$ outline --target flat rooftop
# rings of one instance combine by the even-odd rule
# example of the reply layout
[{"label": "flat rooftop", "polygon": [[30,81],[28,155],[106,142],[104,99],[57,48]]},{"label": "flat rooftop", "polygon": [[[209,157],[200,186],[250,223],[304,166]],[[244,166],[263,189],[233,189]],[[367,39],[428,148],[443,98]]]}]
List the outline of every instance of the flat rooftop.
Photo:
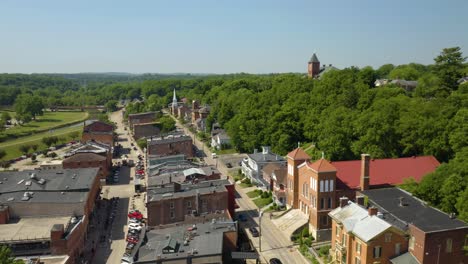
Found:
[{"label": "flat rooftop", "polygon": [[[139,257],[138,262],[154,261],[160,255],[162,259],[175,259],[186,258],[188,253],[194,251],[193,258],[214,255],[221,255],[223,251],[223,237],[224,232],[232,231],[236,232],[236,223],[230,222],[217,221],[215,222],[210,222],[195,225],[195,230],[193,225],[184,225],[175,227],[153,230],[147,233],[148,242],[140,247],[139,252]],[[169,245],[175,248],[175,253],[163,253],[163,248]],[[185,246],[184,241],[188,241]]]},{"label": "flat rooftop", "polygon": [[20,259],[24,261],[26,263],[24,264],[29,264],[29,262],[28,261],[32,259],[39,258],[41,264],[66,264],[70,256],[66,255],[55,256],[49,255],[39,255],[41,256],[23,257],[19,257],[16,259]]},{"label": "flat rooftop", "polygon": [[150,145],[155,145],[162,144],[179,142],[188,141],[192,141],[192,139],[190,136],[186,135],[167,135],[169,136],[159,137],[155,137],[147,138],[147,144]]},{"label": "flat rooftop", "polygon": [[154,188],[150,188],[147,192],[147,200],[148,202],[161,200],[166,199],[170,199],[182,197],[189,197],[198,194],[202,195],[217,192],[226,192],[227,190],[225,186],[233,184],[226,179],[221,180],[217,180],[203,181],[196,184],[189,183],[179,184],[181,189],[177,192],[176,187],[177,183],[172,183],[171,185],[162,187]]},{"label": "flat rooftop", "polygon": [[[447,214],[428,205],[423,201],[413,196],[409,193],[398,188],[384,188],[362,191],[360,192],[367,196],[370,204],[376,206],[383,214],[383,219],[393,225],[401,229],[405,230],[409,224],[412,224],[425,232],[433,232],[451,229],[457,229],[468,228],[468,225],[464,222],[455,218],[453,219]],[[400,205],[400,199],[403,199],[403,206]]]},{"label": "flat rooftop", "polygon": [[0,225],[0,242],[11,241],[34,240],[50,240],[50,234],[52,227],[56,224],[63,224],[65,231],[67,226],[71,219],[69,215],[68,217],[42,217],[22,218],[17,220],[17,222],[13,222],[15,218],[11,223]]}]

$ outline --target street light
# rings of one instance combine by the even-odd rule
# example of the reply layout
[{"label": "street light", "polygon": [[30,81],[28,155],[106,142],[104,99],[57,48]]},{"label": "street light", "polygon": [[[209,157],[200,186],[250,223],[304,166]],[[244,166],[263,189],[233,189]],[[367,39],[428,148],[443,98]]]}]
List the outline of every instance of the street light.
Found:
[{"label": "street light", "polygon": [[261,228],[261,222],[263,214],[263,211],[260,211],[260,208],[259,211],[259,252],[263,251],[261,249],[261,237],[262,233]]}]

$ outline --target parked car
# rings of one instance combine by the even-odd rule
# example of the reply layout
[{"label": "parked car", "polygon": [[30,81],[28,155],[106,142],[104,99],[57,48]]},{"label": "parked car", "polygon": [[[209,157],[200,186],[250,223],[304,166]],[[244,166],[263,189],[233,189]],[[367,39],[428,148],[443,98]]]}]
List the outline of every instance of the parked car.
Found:
[{"label": "parked car", "polygon": [[227,163],[226,166],[228,168],[232,168],[232,164],[231,163]]},{"label": "parked car", "polygon": [[254,227],[250,227],[249,230],[253,237],[258,237],[259,235],[259,234],[258,230]]},{"label": "parked car", "polygon": [[273,258],[269,260],[269,263],[272,264],[282,264],[282,262],[277,258]]},{"label": "parked car", "polygon": [[245,215],[243,214],[239,214],[238,217],[239,221],[245,222],[246,220],[247,222],[247,219]]}]

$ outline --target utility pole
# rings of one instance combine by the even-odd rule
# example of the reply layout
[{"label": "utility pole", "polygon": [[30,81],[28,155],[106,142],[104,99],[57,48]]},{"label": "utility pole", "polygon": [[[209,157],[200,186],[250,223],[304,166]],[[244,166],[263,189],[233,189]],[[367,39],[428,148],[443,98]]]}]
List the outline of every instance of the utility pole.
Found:
[{"label": "utility pole", "polygon": [[263,211],[260,211],[260,208],[259,211],[259,252],[263,251],[261,249],[261,237],[262,235],[261,222],[263,214]]}]

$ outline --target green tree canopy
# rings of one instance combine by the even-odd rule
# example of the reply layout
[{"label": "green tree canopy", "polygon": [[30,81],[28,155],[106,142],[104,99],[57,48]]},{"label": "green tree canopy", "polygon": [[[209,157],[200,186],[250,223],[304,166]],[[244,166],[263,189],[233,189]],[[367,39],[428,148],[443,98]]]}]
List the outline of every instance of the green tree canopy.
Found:
[{"label": "green tree canopy", "polygon": [[434,59],[435,63],[434,71],[439,78],[440,78],[442,87],[449,90],[456,90],[458,86],[457,82],[462,76],[463,78],[465,68],[464,63],[466,60],[466,56],[464,58],[460,47],[452,47],[450,48],[446,48]]},{"label": "green tree canopy", "polygon": [[0,248],[0,263],[5,264],[23,264],[25,263],[21,260],[16,260],[10,248],[4,245],[1,245]]},{"label": "green tree canopy", "polygon": [[35,119],[37,115],[42,115],[44,106],[41,97],[34,95],[34,96],[27,94],[20,94],[16,99],[15,104],[15,108],[16,114],[18,119],[24,122],[27,122],[32,119]]}]

